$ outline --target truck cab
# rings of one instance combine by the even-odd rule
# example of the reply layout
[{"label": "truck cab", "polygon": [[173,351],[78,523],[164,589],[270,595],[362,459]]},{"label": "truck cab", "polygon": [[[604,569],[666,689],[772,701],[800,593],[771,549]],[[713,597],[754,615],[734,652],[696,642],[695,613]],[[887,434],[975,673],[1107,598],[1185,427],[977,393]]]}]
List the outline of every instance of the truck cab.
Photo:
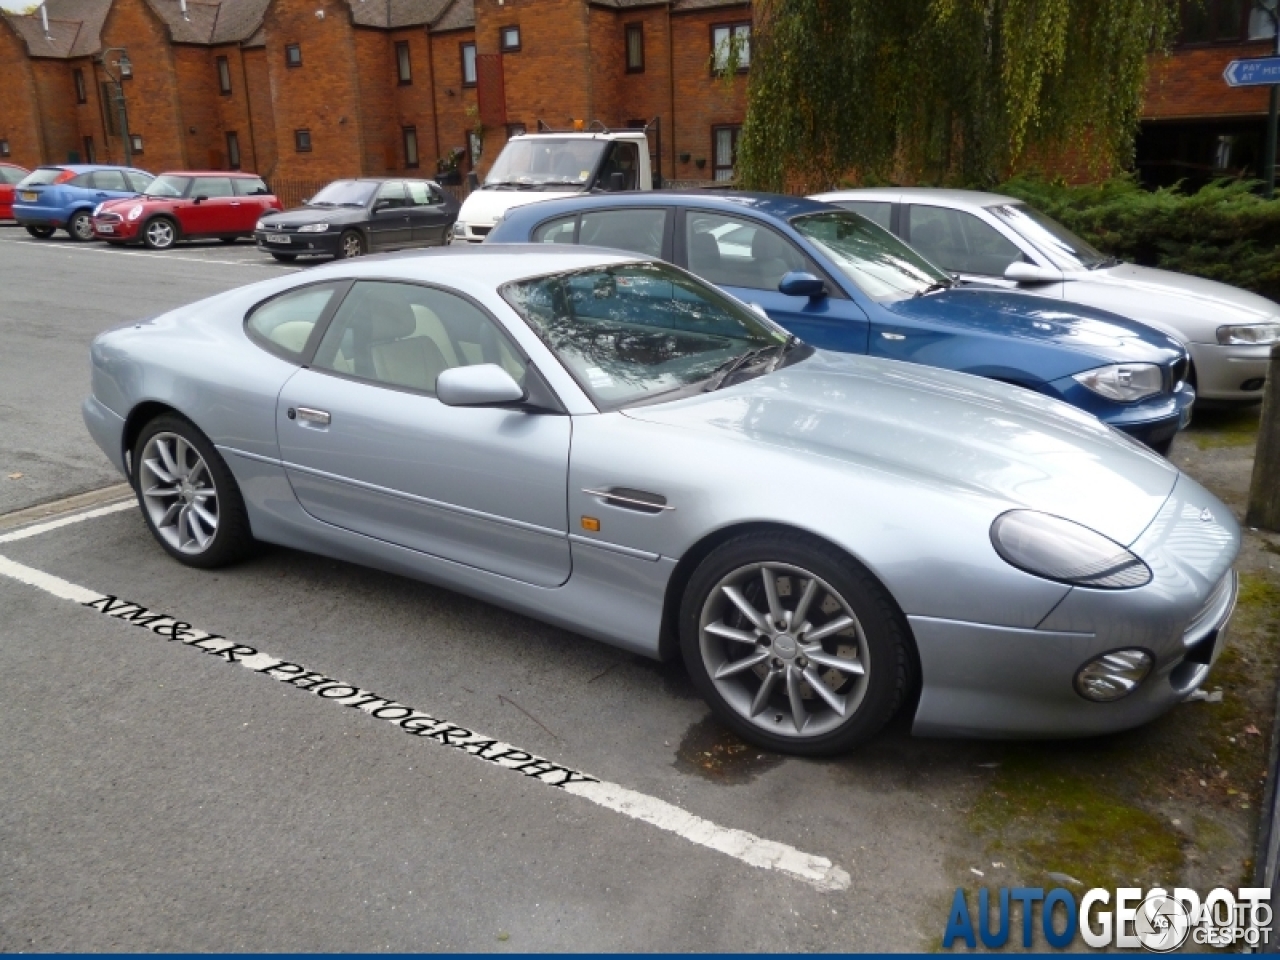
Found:
[{"label": "truck cab", "polygon": [[482,183],[475,185],[463,204],[453,230],[452,243],[481,243],[508,209],[539,201],[595,192],[648,191],[655,187],[646,129],[609,130],[601,125],[598,129],[580,132],[540,132],[516,135],[509,140]]}]

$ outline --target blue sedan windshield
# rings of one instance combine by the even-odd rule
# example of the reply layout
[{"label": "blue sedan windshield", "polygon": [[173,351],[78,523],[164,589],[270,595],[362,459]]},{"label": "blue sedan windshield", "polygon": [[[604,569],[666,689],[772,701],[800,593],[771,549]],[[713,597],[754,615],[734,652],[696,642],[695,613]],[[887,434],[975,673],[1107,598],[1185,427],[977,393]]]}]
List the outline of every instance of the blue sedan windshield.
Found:
[{"label": "blue sedan windshield", "polygon": [[795,217],[790,223],[794,228],[822,251],[834,266],[849,278],[867,295],[877,300],[895,300],[923,294],[934,288],[951,285],[951,278],[889,232],[858,214],[842,210]]}]

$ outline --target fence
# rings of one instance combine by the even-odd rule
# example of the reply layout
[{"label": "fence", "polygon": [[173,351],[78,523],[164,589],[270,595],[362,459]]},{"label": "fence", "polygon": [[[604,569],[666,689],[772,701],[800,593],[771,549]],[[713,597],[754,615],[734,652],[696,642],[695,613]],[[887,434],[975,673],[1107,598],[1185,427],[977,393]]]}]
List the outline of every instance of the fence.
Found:
[{"label": "fence", "polygon": [[[285,209],[301,206],[308,199],[313,196],[331,181],[299,178],[281,178],[270,179],[269,185],[273,192],[280,200]],[[445,185],[440,188],[460,203],[464,200],[468,192],[467,185]]]}]

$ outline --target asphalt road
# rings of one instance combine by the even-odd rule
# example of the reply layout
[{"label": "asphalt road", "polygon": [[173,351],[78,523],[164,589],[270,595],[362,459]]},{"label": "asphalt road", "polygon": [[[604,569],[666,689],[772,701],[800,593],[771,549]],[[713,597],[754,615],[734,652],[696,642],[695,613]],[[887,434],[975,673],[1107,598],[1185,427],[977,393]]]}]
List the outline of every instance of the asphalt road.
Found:
[{"label": "asphalt road", "polygon": [[[747,751],[716,729],[682,673],[427,585],[281,549],[265,549],[251,562],[209,574],[171,562],[151,539],[136,509],[130,507],[21,539],[0,515],[0,624],[0,951],[206,950],[925,950],[943,933],[957,866],[971,853],[961,809],[979,787],[990,748],[977,744],[911,740],[899,727],[851,758],[815,763]],[[0,326],[8,335],[0,365],[0,513],[119,481],[80,423],[78,406],[87,388],[87,344],[97,331],[285,270],[246,245],[184,248],[157,256],[60,241],[40,243],[0,228]],[[640,795],[620,810],[459,751],[255,669],[235,669],[209,640],[205,649],[148,629],[83,605],[83,598],[110,595],[467,728]],[[819,885],[705,843],[709,825],[672,832],[671,810],[754,836],[754,850],[780,843],[829,862],[842,883]]]}]

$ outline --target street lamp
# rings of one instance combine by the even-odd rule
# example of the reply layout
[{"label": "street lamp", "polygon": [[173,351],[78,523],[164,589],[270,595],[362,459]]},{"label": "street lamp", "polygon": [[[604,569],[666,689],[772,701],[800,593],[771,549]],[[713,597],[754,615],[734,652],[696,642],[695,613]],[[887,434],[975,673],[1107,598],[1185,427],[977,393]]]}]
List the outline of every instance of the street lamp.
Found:
[{"label": "street lamp", "polygon": [[[132,145],[128,127],[128,117],[122,80],[132,78],[132,65],[124,47],[105,49],[98,59],[114,87],[114,97],[123,148],[125,166],[132,166]],[[109,59],[109,55],[118,52],[120,56],[114,63]],[[114,72],[112,66],[116,68]]]}]

